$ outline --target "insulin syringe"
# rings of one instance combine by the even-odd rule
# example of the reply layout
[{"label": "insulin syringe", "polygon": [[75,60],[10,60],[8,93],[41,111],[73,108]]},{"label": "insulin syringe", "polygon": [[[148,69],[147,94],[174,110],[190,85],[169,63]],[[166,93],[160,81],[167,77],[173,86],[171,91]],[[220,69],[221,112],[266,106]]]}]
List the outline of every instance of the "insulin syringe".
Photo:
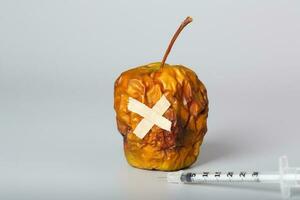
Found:
[{"label": "insulin syringe", "polygon": [[231,172],[221,173],[223,172],[203,172],[199,173],[179,171],[177,172],[171,172],[167,174],[167,181],[171,183],[183,183],[190,184],[194,183],[198,184],[213,183],[232,183],[236,182],[240,183],[244,182],[267,183],[276,183],[280,184],[282,196],[284,198],[289,198],[291,194],[291,188],[300,188],[300,168],[292,168],[288,166],[288,160],[286,156],[279,157],[279,172],[269,173],[261,173],[256,171],[252,172],[246,172],[242,171],[237,173]]}]

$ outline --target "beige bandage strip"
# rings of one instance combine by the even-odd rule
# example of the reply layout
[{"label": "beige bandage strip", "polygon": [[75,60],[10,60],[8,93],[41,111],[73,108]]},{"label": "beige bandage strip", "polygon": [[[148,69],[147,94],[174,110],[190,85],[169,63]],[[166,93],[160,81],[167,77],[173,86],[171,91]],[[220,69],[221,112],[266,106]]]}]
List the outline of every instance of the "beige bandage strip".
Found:
[{"label": "beige bandage strip", "polygon": [[129,96],[128,109],[129,110],[136,113],[140,115],[145,118],[137,125],[137,126],[133,132],[135,134],[140,138],[143,138],[150,130],[154,125],[156,125],[161,128],[165,130],[170,131],[171,127],[171,123],[169,120],[162,116],[167,110],[170,106],[170,102],[168,101],[164,95],[159,99],[159,100],[153,107],[152,109],[147,106],[144,104],[130,97]]}]

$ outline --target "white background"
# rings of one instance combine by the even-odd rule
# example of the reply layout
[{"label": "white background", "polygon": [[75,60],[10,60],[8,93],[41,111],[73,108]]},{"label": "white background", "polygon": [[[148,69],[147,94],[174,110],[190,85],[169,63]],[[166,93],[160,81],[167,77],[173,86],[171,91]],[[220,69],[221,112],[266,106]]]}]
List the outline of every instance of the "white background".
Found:
[{"label": "white background", "polygon": [[[182,20],[189,15],[195,19],[181,34],[168,59],[168,63],[184,64],[194,70],[207,87],[210,103],[208,130],[198,161],[190,171],[243,170],[274,171],[278,169],[278,157],[284,154],[288,156],[293,166],[300,166],[299,152],[300,52],[300,1],[292,0],[273,1],[269,0],[255,1],[184,1],[164,0],[143,1],[139,0],[123,1],[78,1],[32,1],[0,0],[0,199],[10,200],[31,199],[186,199],[280,199],[279,187],[258,185],[171,185],[157,178],[166,173],[140,170],[130,167],[124,158],[121,137],[116,128],[113,106],[113,82],[121,72],[135,66],[160,61],[171,37]],[[300,198],[300,192],[296,191],[296,198]]]}]

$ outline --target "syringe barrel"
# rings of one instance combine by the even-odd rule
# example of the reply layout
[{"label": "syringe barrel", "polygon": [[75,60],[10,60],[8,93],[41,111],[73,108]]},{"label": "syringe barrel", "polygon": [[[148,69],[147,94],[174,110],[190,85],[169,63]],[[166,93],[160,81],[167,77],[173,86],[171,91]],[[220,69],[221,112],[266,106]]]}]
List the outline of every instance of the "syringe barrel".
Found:
[{"label": "syringe barrel", "polygon": [[193,173],[185,172],[181,174],[180,181],[183,183],[199,183],[220,182],[255,182],[274,183],[278,183],[281,176],[277,173],[263,174],[256,172],[246,173],[248,172],[240,172],[236,173],[232,172],[221,173],[221,172],[210,173],[206,172],[198,173]]},{"label": "syringe barrel", "polygon": [[279,183],[281,181],[281,177],[283,180],[284,181],[289,182],[293,182],[294,184],[292,185],[295,185],[297,181],[298,183],[300,180],[300,174],[290,173],[284,174],[283,177],[278,173],[275,173],[271,174],[260,174],[259,178],[260,180],[260,182],[274,182]]},{"label": "syringe barrel", "polygon": [[[219,172],[211,173],[206,172],[198,173],[193,173],[185,172],[181,174],[180,178],[180,182],[185,183],[196,183],[229,182],[251,182],[272,183],[279,183],[281,178],[278,172],[270,173],[263,173],[253,172],[249,173],[245,172],[240,172],[236,173],[232,172],[223,173]],[[300,178],[300,177],[295,177],[295,174],[285,174],[284,176],[284,180],[289,181],[293,181]]]},{"label": "syringe barrel", "polygon": [[200,183],[219,182],[259,182],[259,176],[260,176],[258,172],[246,173],[248,172],[241,172],[237,173],[231,172],[223,173],[219,172],[211,173],[206,172],[198,173],[192,173],[186,172],[182,174],[180,178],[181,182],[186,183]]}]

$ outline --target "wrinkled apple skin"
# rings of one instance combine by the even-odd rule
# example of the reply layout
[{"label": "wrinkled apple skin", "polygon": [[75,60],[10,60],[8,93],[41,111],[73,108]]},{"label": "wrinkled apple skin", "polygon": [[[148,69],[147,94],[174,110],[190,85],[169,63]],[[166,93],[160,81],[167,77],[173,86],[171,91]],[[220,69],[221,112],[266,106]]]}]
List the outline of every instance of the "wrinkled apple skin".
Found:
[{"label": "wrinkled apple skin", "polygon": [[[126,158],[129,164],[135,167],[145,169],[168,171],[172,171],[186,168],[193,164],[197,159],[203,138],[207,131],[208,101],[206,88],[193,71],[181,65],[171,65],[165,64],[163,68],[160,68],[161,63],[157,62],[131,69],[122,73],[115,82],[114,89],[114,108],[116,112],[116,117],[118,129],[122,135],[124,140],[124,149]],[[127,107],[129,97],[134,98],[152,108],[162,95],[165,95],[171,105],[163,116],[172,122],[171,132],[166,131],[154,125],[143,139],[138,138],[133,132],[138,123],[143,119],[139,114],[129,111]]]}]

